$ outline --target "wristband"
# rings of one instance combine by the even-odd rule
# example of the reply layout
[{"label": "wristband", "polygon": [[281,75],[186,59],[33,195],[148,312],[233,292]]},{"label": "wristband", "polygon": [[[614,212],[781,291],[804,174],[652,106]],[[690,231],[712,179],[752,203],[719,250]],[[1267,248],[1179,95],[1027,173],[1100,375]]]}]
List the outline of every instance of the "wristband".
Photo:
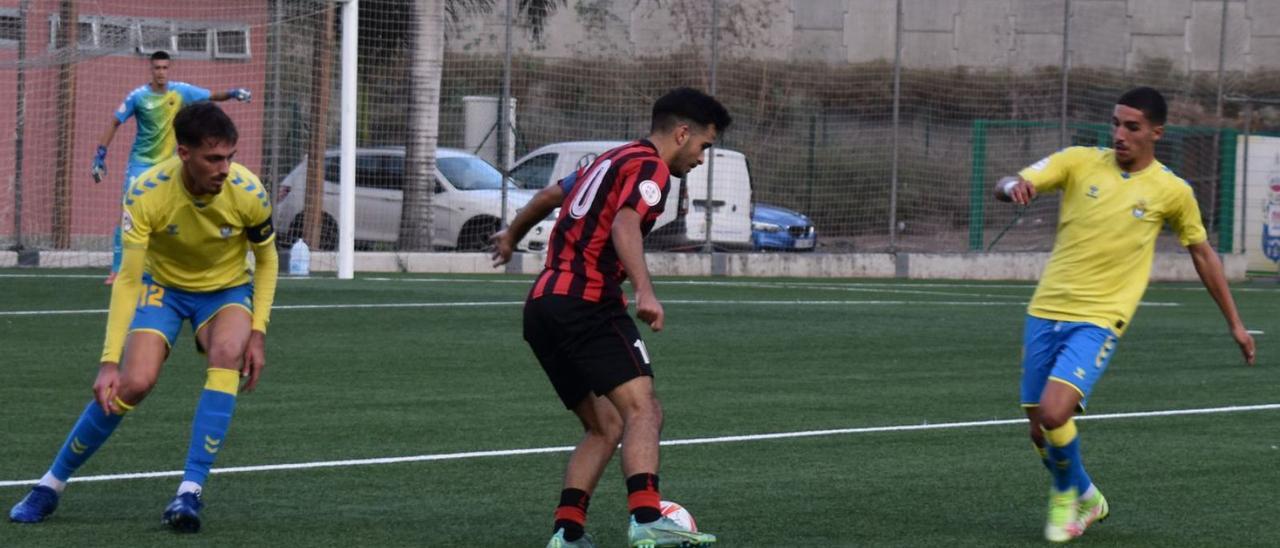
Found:
[{"label": "wristband", "polygon": [[1012,179],[1002,184],[1002,192],[1007,196],[1012,197],[1012,190],[1018,185],[1019,181],[1018,179]]}]

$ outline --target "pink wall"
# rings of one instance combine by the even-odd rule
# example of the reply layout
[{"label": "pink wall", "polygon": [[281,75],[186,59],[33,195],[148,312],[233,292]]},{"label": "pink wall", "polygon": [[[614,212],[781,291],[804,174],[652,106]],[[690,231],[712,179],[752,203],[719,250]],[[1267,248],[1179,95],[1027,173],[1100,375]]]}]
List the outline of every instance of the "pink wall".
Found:
[{"label": "pink wall", "polygon": [[[125,169],[136,128],[133,118],[120,126],[108,150],[108,178],[95,186],[89,172],[98,140],[111,121],[114,111],[129,92],[150,80],[148,57],[138,53],[97,56],[83,50],[76,66],[75,121],[71,185],[72,236],[109,235],[118,219],[120,194]],[[92,15],[158,18],[207,23],[248,25],[251,56],[247,59],[173,59],[169,80],[182,81],[218,92],[234,87],[247,87],[255,94],[252,103],[239,103],[233,100],[219,103],[237,124],[240,136],[236,160],[258,173],[262,165],[263,115],[267,53],[268,12],[266,0],[223,0],[215,4],[176,3],[158,0],[106,0],[80,3],[81,17]],[[50,47],[50,16],[57,13],[57,0],[32,0],[29,15],[26,84],[26,121],[23,175],[23,234],[44,235],[51,231],[54,182],[57,167],[56,134],[58,62]],[[13,235],[14,130],[16,123],[17,46],[13,44],[0,46],[0,128],[9,129],[0,134],[0,235]],[[0,8],[18,8],[17,0],[0,0]]]}]

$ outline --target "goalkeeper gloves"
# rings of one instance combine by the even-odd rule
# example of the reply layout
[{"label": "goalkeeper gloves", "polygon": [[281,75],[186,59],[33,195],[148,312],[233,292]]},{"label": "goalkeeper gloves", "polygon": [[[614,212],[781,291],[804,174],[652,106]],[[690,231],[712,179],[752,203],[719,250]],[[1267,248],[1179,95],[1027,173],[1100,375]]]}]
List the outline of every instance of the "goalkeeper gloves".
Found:
[{"label": "goalkeeper gloves", "polygon": [[249,102],[251,99],[251,92],[246,88],[232,88],[226,92],[229,97],[235,99],[240,102]]},{"label": "goalkeeper gloves", "polygon": [[100,183],[105,177],[107,173],[107,169],[105,163],[105,159],[108,151],[107,146],[99,145],[97,149],[91,170],[95,183]]}]

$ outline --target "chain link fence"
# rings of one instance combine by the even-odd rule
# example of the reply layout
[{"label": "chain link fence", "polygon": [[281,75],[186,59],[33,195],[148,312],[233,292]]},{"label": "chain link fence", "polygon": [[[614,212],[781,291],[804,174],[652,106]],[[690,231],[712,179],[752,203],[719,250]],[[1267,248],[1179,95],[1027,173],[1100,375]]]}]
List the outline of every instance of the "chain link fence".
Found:
[{"label": "chain link fence", "polygon": [[[1052,246],[1058,202],[1050,195],[1022,211],[990,199],[993,182],[1067,145],[1108,146],[1113,101],[1129,87],[1148,84],[1164,92],[1171,106],[1169,125],[1156,156],[1193,185],[1214,245],[1234,249],[1238,136],[1280,131],[1280,6],[1266,0],[991,0],[547,0],[471,0],[359,1],[356,240],[358,250],[475,249],[559,168],[547,151],[586,156],[568,143],[630,140],[646,135],[651,102],[671,88],[688,84],[714,93],[736,118],[719,145],[742,156],[717,156],[713,176],[689,174],[685,249],[753,250],[780,222],[751,219],[769,204],[801,213],[816,230],[818,252],[894,252],[1045,251]],[[98,137],[121,98],[149,80],[146,53],[166,48],[176,52],[172,78],[212,89],[247,86],[255,93],[251,104],[223,103],[241,128],[240,161],[261,175],[274,194],[282,244],[302,236],[322,250],[336,245],[340,19],[335,1],[230,1],[212,5],[171,7],[159,1],[0,0],[0,112],[16,130],[0,137],[0,246],[25,250],[67,250],[65,265],[109,252],[132,123],[124,125],[110,148],[110,181],[94,186],[88,172]],[[427,164],[414,153],[423,147],[440,149]],[[488,170],[469,162],[474,153],[494,166]],[[504,94],[515,107],[498,113]],[[430,45],[430,36],[444,36],[443,47]]]}]

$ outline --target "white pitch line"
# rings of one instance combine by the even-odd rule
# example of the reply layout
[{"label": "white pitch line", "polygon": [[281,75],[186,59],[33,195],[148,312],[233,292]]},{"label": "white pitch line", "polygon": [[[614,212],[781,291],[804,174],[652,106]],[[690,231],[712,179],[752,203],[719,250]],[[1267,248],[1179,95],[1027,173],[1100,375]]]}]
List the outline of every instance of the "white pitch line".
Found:
[{"label": "white pitch line", "polygon": [[[430,454],[411,456],[356,459],[219,468],[212,470],[211,474],[224,474],[360,466],[439,461],[571,452],[573,446],[551,446],[551,447]],[[700,445],[856,434],[923,431],[1026,424],[1026,418],[994,420],[836,429],[670,440],[662,442],[663,446]],[[1280,404],[1260,404],[1256,405],[1091,415],[1079,416],[1079,420],[1105,420],[1232,413],[1271,410],[1280,410]],[[182,476],[184,471],[160,471],[89,476],[71,478],[70,482],[86,482],[175,477]],[[38,483],[38,479],[0,481],[0,487],[24,486]]]}]

